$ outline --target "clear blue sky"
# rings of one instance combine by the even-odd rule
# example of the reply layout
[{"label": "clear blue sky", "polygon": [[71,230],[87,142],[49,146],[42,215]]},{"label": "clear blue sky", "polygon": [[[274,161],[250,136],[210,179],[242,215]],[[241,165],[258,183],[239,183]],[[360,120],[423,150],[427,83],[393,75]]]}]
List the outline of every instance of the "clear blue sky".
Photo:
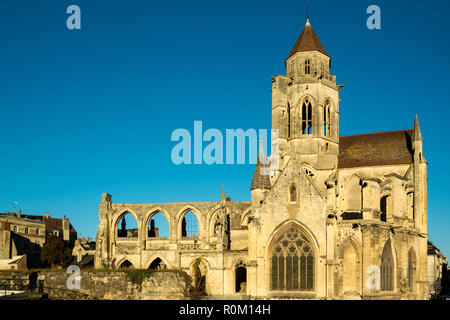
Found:
[{"label": "clear blue sky", "polygon": [[[222,184],[231,200],[249,200],[253,165],[173,165],[169,154],[174,144],[169,139],[175,128],[192,128],[194,120],[203,120],[203,128],[271,128],[271,77],[285,72],[284,61],[305,24],[305,6],[303,0],[255,1],[158,1],[17,0],[0,2],[0,124],[2,133],[0,143],[0,211],[12,210],[12,201],[17,200],[23,212],[43,214],[47,210],[57,217],[68,215],[80,235],[95,237],[98,221],[98,207],[103,191],[111,194],[115,202],[219,201]],[[450,257],[448,182],[450,178],[448,136],[450,113],[447,95],[450,76],[449,47],[448,1],[383,1],[379,0],[329,1],[311,0],[310,15],[312,25],[332,59],[332,71],[341,85],[340,135],[413,128],[414,114],[418,114],[423,135],[425,156],[428,161],[428,205],[430,238]],[[66,8],[72,4],[80,5],[82,15],[82,31],[71,31],[66,28]],[[381,7],[382,30],[367,30],[365,9],[373,3]]]}]

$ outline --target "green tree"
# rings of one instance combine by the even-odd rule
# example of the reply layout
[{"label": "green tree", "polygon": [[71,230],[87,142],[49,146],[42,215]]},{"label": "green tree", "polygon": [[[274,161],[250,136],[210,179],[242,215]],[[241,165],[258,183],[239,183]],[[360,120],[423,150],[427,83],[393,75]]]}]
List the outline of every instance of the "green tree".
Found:
[{"label": "green tree", "polygon": [[43,247],[41,254],[41,258],[42,262],[51,265],[52,270],[56,265],[63,266],[67,266],[72,260],[72,249],[61,237],[53,236],[48,237]]}]

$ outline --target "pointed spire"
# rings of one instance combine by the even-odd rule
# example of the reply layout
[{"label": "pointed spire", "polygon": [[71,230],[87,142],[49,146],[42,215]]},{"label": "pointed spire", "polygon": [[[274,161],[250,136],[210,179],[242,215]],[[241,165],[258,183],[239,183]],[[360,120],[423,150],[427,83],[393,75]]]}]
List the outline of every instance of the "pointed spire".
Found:
[{"label": "pointed spire", "polygon": [[250,190],[257,189],[270,189],[271,185],[269,177],[267,174],[263,174],[261,173],[261,169],[266,167],[265,160],[264,150],[263,145],[263,141],[260,141],[259,155],[258,158],[254,173],[252,182]]},{"label": "pointed spire", "polygon": [[318,51],[328,56],[329,56],[320,41],[310,24],[309,18],[307,18],[305,26],[302,32],[296,42],[287,59],[288,59],[293,55],[298,52],[309,51]]},{"label": "pointed spire", "polygon": [[422,137],[419,124],[418,117],[416,113],[414,123],[414,141],[422,141]]}]

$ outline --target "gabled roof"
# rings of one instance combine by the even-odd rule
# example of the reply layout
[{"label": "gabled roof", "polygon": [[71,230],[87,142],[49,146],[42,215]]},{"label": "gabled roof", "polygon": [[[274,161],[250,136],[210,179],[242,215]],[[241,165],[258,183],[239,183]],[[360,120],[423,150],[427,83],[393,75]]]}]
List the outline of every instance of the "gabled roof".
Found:
[{"label": "gabled roof", "polygon": [[318,51],[328,56],[329,56],[320,41],[310,24],[309,20],[308,18],[303,30],[293,47],[289,55],[286,60],[298,52],[311,51]]},{"label": "gabled roof", "polygon": [[383,165],[408,164],[413,163],[413,151],[412,146],[414,129],[403,130],[363,134],[356,135],[342,136],[339,139],[339,151],[338,168],[346,168],[370,166]]}]

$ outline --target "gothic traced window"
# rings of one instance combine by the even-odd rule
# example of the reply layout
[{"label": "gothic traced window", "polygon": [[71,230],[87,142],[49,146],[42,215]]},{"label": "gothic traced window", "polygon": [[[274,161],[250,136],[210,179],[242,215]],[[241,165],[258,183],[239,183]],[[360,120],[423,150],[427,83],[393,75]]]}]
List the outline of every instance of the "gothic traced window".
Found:
[{"label": "gothic traced window", "polygon": [[311,134],[312,132],[312,107],[311,102],[307,99],[306,98],[302,105],[302,134]]},{"label": "gothic traced window", "polygon": [[284,291],[310,291],[314,290],[314,254],[311,243],[298,227],[294,226],[289,226],[283,233],[275,238],[271,251],[271,290]]},{"label": "gothic traced window", "polygon": [[393,291],[394,277],[394,264],[392,252],[391,247],[391,243],[390,238],[386,243],[383,250],[381,261],[381,291]]}]

